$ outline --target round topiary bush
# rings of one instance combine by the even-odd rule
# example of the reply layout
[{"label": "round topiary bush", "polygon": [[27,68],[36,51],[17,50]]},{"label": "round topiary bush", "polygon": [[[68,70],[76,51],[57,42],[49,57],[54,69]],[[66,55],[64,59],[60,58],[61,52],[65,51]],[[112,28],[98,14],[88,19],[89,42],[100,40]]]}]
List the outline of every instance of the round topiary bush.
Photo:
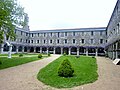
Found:
[{"label": "round topiary bush", "polygon": [[23,54],[19,54],[19,57],[23,57]]},{"label": "round topiary bush", "polygon": [[58,69],[58,75],[62,77],[72,77],[74,72],[74,70],[71,65],[70,61],[67,59],[65,59],[61,64]]},{"label": "round topiary bush", "polygon": [[42,54],[38,54],[38,58],[42,58]]},{"label": "round topiary bush", "polygon": [[68,55],[64,52],[63,55],[64,56]]}]

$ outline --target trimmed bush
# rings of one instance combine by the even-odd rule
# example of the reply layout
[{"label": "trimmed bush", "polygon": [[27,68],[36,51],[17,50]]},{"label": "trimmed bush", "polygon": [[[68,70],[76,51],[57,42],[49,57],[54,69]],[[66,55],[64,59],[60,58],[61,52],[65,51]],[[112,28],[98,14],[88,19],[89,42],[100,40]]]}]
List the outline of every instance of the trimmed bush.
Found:
[{"label": "trimmed bush", "polygon": [[38,54],[38,58],[42,58],[42,54]]},{"label": "trimmed bush", "polygon": [[80,58],[80,56],[75,56],[76,58]]},{"label": "trimmed bush", "polygon": [[49,54],[48,52],[48,56],[51,56],[50,52]]},{"label": "trimmed bush", "polygon": [[19,57],[23,57],[23,54],[19,54]]},{"label": "trimmed bush", "polygon": [[58,75],[62,77],[72,77],[74,72],[74,70],[71,65],[70,61],[67,59],[65,59],[61,64],[59,67],[58,71]]}]

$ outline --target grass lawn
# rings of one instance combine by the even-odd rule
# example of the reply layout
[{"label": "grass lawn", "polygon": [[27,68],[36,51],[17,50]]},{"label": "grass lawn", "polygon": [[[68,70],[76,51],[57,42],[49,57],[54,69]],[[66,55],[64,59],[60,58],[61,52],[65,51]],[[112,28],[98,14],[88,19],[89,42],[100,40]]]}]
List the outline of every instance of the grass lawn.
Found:
[{"label": "grass lawn", "polygon": [[[72,87],[77,86],[88,83],[91,83],[97,80],[98,79],[97,68],[96,59],[91,57],[82,56],[79,58],[74,57],[76,56],[61,56],[61,57],[49,64],[47,66],[40,70],[37,76],[38,80],[39,80],[46,84],[47,85],[48,85],[59,88],[68,88]],[[67,57],[68,59],[71,63],[72,67],[73,67],[75,72],[74,71],[74,76],[69,78],[66,78],[58,76],[58,72],[57,74],[58,68],[63,60],[65,60]]]},{"label": "grass lawn", "polygon": [[[37,55],[36,57],[35,55],[33,56],[30,55],[30,57],[26,57],[29,55],[26,56],[25,54],[23,57],[13,57],[9,59],[9,57],[8,59],[6,55],[5,53],[3,56],[6,56],[6,57],[1,57],[3,55],[0,56],[0,61],[3,63],[1,64],[0,65],[0,69],[3,69],[15,66],[23,64],[34,61],[39,60],[41,59],[37,57],[39,56]],[[49,57],[46,55],[44,55],[42,58]],[[16,56],[14,53],[12,56]],[[19,56],[19,55],[18,54],[18,56]]]}]

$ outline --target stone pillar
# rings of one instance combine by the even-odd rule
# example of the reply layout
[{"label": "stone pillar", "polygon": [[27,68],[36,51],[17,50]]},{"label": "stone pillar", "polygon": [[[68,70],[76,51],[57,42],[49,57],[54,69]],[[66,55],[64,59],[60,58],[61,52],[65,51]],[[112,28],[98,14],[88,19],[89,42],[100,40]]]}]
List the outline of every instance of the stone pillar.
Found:
[{"label": "stone pillar", "polygon": [[8,58],[11,58],[12,46],[11,44],[9,47],[8,56]]},{"label": "stone pillar", "polygon": [[3,53],[4,45],[5,44],[1,44],[0,51],[1,55]]},{"label": "stone pillar", "polygon": [[114,59],[115,57],[114,46],[114,45],[113,43],[113,48],[112,49],[113,53],[113,57],[111,58]]},{"label": "stone pillar", "polygon": [[98,48],[96,48],[95,56],[98,56]]},{"label": "stone pillar", "polygon": [[34,47],[34,53],[36,53],[36,47]]},{"label": "stone pillar", "polygon": [[18,53],[18,50],[19,46],[16,46],[16,53]]},{"label": "stone pillar", "polygon": [[49,49],[47,46],[47,55],[49,52],[48,48]]},{"label": "stone pillar", "polygon": [[69,47],[69,55],[71,55],[71,47]]},{"label": "stone pillar", "polygon": [[24,46],[22,46],[22,53],[24,53]]},{"label": "stone pillar", "polygon": [[86,48],[86,56],[88,56],[88,48]]},{"label": "stone pillar", "polygon": [[55,46],[54,49],[53,54],[55,54]]},{"label": "stone pillar", "polygon": [[79,47],[77,47],[77,56],[79,56]]},{"label": "stone pillar", "polygon": [[61,54],[63,54],[63,47],[61,47]]},{"label": "stone pillar", "polygon": [[42,53],[42,47],[40,47],[40,53]]},{"label": "stone pillar", "polygon": [[116,58],[118,58],[118,42],[116,42]]}]

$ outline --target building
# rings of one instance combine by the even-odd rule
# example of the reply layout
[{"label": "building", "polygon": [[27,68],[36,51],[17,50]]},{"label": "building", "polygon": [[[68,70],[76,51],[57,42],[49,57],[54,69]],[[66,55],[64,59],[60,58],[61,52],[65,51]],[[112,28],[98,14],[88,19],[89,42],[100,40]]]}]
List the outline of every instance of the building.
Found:
[{"label": "building", "polygon": [[[107,26],[107,27],[86,28],[67,29],[48,30],[44,30],[30,31],[27,25],[26,27],[22,29],[20,28],[16,28],[15,32],[17,36],[15,40],[11,42],[13,46],[13,47],[12,51],[16,53],[21,52],[31,52],[42,53],[46,53],[61,54],[66,53],[70,55],[72,54],[75,55],[81,55],[79,54],[88,55],[95,55],[95,56],[99,55],[103,55],[105,54],[112,59],[118,58],[120,54],[120,26],[120,0],[118,0],[114,9],[113,13]],[[6,44],[2,44],[0,47],[0,52],[2,53],[8,51],[8,47]]]}]

